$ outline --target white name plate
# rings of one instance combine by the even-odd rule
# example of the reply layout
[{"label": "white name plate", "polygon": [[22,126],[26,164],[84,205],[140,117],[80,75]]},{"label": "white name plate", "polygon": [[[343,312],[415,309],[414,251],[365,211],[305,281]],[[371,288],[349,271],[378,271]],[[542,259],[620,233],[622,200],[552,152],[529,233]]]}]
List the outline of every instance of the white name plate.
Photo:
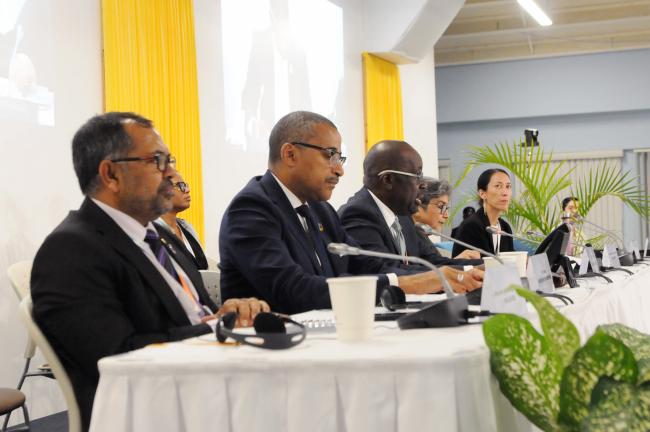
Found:
[{"label": "white name plate", "polygon": [[629,243],[628,248],[631,252],[632,251],[637,261],[642,259],[640,252],[639,242],[636,240],[631,240]]},{"label": "white name plate", "polygon": [[592,272],[596,273],[600,273],[600,268],[598,260],[592,247],[589,246],[584,248],[580,264],[579,275],[583,275],[589,272],[589,266]]},{"label": "white name plate", "polygon": [[509,285],[513,285],[522,286],[521,281],[515,263],[507,263],[504,265],[499,265],[486,267],[484,277],[480,306],[482,311],[488,311],[496,313],[512,313],[524,317],[528,317],[527,310],[526,301],[515,292]]},{"label": "white name plate", "polygon": [[606,244],[603,252],[603,256],[602,261],[604,267],[620,267],[620,263],[617,251],[616,246],[610,244]]},{"label": "white name plate", "polygon": [[539,291],[545,293],[553,293],[555,289],[552,278],[551,270],[547,255],[544,252],[533,256],[529,258],[526,274],[528,279],[529,289],[533,291]]}]

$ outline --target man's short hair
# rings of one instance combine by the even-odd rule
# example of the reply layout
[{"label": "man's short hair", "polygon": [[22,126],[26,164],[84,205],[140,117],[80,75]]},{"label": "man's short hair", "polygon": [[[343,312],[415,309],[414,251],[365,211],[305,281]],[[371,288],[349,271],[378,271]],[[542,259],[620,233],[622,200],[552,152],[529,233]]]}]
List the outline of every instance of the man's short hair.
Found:
[{"label": "man's short hair", "polygon": [[127,154],[133,147],[132,139],[124,128],[124,124],[128,122],[134,122],[143,127],[153,128],[151,120],[130,112],[111,112],[95,116],[88,120],[76,133],[72,142],[73,165],[78,179],[81,190],[84,195],[89,195],[94,193],[99,185],[98,172],[99,165],[102,160],[121,157]]},{"label": "man's short hair", "polygon": [[579,202],[578,198],[571,196],[567,197],[562,200],[562,210],[564,211],[571,201]]},{"label": "man's short hair", "polygon": [[270,133],[269,142],[269,163],[277,162],[280,158],[280,151],[283,144],[285,143],[306,141],[313,137],[313,126],[316,124],[325,124],[337,131],[337,129],[333,122],[319,114],[307,111],[295,111],[284,116],[277,122]]},{"label": "man's short hair", "polygon": [[426,209],[431,200],[447,195],[448,197],[451,193],[451,186],[447,180],[430,179],[425,181],[421,199],[421,207]]}]

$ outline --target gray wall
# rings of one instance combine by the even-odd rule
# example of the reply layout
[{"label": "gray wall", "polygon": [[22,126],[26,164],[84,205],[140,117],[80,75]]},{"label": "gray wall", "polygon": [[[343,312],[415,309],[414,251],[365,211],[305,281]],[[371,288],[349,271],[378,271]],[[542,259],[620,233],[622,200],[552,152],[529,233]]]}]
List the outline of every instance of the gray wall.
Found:
[{"label": "gray wall", "polygon": [[[458,178],[466,162],[465,150],[472,146],[484,146],[499,142],[519,140],[527,127],[540,129],[539,139],[544,150],[558,152],[587,152],[593,150],[624,150],[623,168],[636,173],[632,149],[650,147],[650,49],[631,51],[445,67],[436,67],[436,85],[439,158],[452,161],[452,178]],[[638,216],[624,209],[624,233],[627,240],[638,235]],[[472,173],[455,193],[455,198],[474,189],[477,176],[482,169]]]}]

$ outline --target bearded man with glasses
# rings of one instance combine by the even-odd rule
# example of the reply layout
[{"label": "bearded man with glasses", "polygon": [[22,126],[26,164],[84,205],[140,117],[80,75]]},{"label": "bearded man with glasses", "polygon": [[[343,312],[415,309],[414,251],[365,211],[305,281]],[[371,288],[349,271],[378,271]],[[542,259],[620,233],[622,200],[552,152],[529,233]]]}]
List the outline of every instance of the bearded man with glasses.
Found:
[{"label": "bearded man with glasses", "polygon": [[89,427],[93,401],[99,377],[97,363],[100,358],[144,347],[149,344],[180,340],[212,332],[217,318],[226,312],[239,312],[240,324],[249,325],[259,311],[269,311],[268,305],[256,299],[230,300],[219,307],[210,300],[197,270],[164,244],[152,222],[171,209],[174,194],[175,160],[149,120],[135,114],[113,112],[93,117],[78,130],[72,141],[72,160],[84,200],[79,210],[71,212],[45,240],[34,258],[31,280],[34,318],[47,338],[69,376],[80,411],[83,431]]},{"label": "bearded man with glasses", "polygon": [[[273,309],[285,313],[297,313],[315,309],[331,308],[326,278],[348,275],[378,274],[377,298],[392,278],[407,292],[422,294],[442,290],[441,282],[433,272],[406,270],[391,262],[363,256],[339,256],[330,254],[326,247],[331,242],[358,245],[345,231],[336,213],[328,201],[340,178],[344,173],[343,164],[346,159],[341,153],[341,137],[335,125],[328,119],[318,114],[305,111],[297,111],[286,115],[277,122],[270,134],[268,168],[264,175],[255,177],[237,194],[228,207],[222,220],[219,239],[222,297],[256,296],[266,300]],[[446,269],[459,292],[479,287],[481,282],[471,277],[458,277],[456,270]]]},{"label": "bearded man with glasses", "polygon": [[[368,152],[363,163],[364,171],[364,186],[341,207],[338,212],[346,232],[360,244],[361,248],[402,255],[406,258],[398,265],[404,270],[415,271],[424,269],[420,265],[408,263],[408,255],[422,258],[437,266],[455,266],[459,268],[468,265],[482,265],[482,260],[452,259],[441,256],[431,242],[418,234],[412,216],[417,213],[421,202],[419,198],[427,182],[432,179],[422,176],[422,159],[413,147],[404,141],[387,140],[376,143]],[[482,270],[472,270],[476,279],[482,279]]]}]

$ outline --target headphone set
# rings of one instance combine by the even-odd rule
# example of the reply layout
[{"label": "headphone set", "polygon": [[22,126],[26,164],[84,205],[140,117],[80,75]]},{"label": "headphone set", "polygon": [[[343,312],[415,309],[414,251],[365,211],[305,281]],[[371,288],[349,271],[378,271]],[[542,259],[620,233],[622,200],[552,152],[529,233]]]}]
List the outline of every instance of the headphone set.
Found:
[{"label": "headphone set", "polygon": [[419,309],[428,305],[420,301],[407,302],[404,291],[397,287],[390,285],[382,290],[380,297],[380,301],[382,306],[390,311],[395,311],[401,309],[412,308]]},{"label": "headphone set", "polygon": [[[306,336],[306,330],[305,326],[291,319],[287,316],[279,314],[267,312],[260,313],[255,317],[253,326],[255,330],[255,334],[246,334],[233,331],[238,316],[238,312],[229,312],[220,317],[215,328],[215,332],[218,342],[224,343],[228,337],[239,343],[256,347],[275,350],[291,348],[303,342]],[[284,323],[293,324],[288,332]]]}]

